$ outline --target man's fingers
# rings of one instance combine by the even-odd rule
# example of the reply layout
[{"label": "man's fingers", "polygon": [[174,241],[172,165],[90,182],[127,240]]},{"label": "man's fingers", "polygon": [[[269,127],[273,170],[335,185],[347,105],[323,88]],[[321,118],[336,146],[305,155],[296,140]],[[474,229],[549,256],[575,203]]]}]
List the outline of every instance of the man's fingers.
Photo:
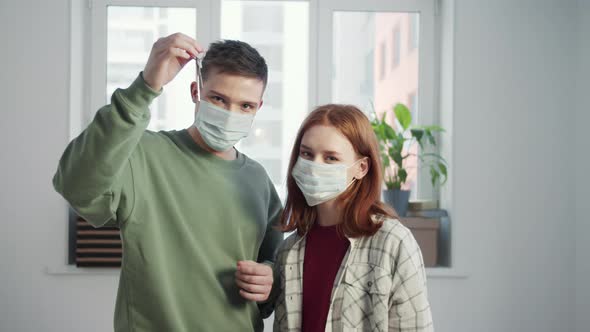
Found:
[{"label": "man's fingers", "polygon": [[172,48],[170,52],[177,57],[183,58],[188,60],[189,58],[190,60],[191,56],[189,53],[182,49],[178,48]]},{"label": "man's fingers", "polygon": [[237,273],[236,271],[236,279],[238,279],[246,283],[258,285],[265,285],[272,284],[273,280],[271,276],[262,276],[245,274],[238,271]]},{"label": "man's fingers", "polygon": [[240,295],[244,298],[251,301],[261,302],[267,300],[268,298],[268,294],[255,294],[249,293],[243,290],[240,290]]},{"label": "man's fingers", "polygon": [[198,43],[195,39],[184,34],[180,33],[177,33],[173,35],[172,36],[173,43],[174,42],[182,43],[195,50],[195,55],[204,51],[204,50]]},{"label": "man's fingers", "polygon": [[246,283],[238,279],[236,279],[236,283],[239,288],[246,291],[247,292],[253,294],[266,294],[270,292],[271,288],[271,286],[267,285],[259,285]]},{"label": "man's fingers", "polygon": [[238,264],[238,271],[244,274],[250,275],[265,276],[272,275],[272,269],[270,266],[250,261],[239,261]]},{"label": "man's fingers", "polygon": [[195,58],[199,52],[197,50],[194,45],[187,41],[182,39],[175,39],[177,40],[173,40],[169,46],[171,49],[178,48],[184,50],[189,53],[191,57]]},{"label": "man's fingers", "polygon": [[204,52],[204,49],[196,40],[189,36],[185,35],[181,33],[181,37],[193,45],[198,52],[199,53]]}]

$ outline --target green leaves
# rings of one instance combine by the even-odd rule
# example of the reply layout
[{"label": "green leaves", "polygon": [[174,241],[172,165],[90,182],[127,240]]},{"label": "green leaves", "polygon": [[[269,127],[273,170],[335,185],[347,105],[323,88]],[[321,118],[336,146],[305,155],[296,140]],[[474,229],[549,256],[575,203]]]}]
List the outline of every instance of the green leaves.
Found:
[{"label": "green leaves", "polygon": [[435,164],[430,166],[431,183],[434,187],[439,180],[441,185],[445,184],[447,180],[447,169],[446,165],[442,162],[439,162]]},{"label": "green leaves", "polygon": [[393,139],[396,137],[396,133],[394,129],[388,124],[384,122],[385,132],[385,137],[388,139]]},{"label": "green leaves", "polygon": [[[437,142],[435,135],[445,131],[442,127],[434,125],[426,126],[412,126],[412,116],[410,111],[404,104],[398,103],[393,107],[393,111],[398,122],[399,122],[398,131],[388,123],[386,121],[387,111],[380,116],[375,113],[371,122],[372,127],[378,141],[382,160],[382,164],[384,171],[389,171],[385,176],[385,184],[388,189],[401,189],[402,185],[408,180],[408,174],[404,166],[404,160],[410,157],[411,144],[415,141],[420,145],[420,150],[423,151],[426,145],[436,146]],[[434,187],[437,183],[444,184],[447,179],[447,170],[446,161],[439,154],[433,153],[418,153],[418,157],[421,163],[421,167],[429,167],[431,180]]]},{"label": "green leaves", "polygon": [[407,130],[411,124],[412,119],[411,114],[409,110],[404,104],[399,103],[394,106],[394,113],[399,122],[403,129],[403,132]]},{"label": "green leaves", "polygon": [[405,182],[407,179],[407,175],[408,175],[406,170],[402,168],[401,167],[398,171],[397,175],[398,175],[400,183],[400,187],[401,187],[401,183],[405,183]]},{"label": "green leaves", "polygon": [[392,147],[392,148],[389,149],[389,157],[395,162],[398,167],[402,167],[402,159],[403,161],[402,153],[401,149],[396,149]]},{"label": "green leaves", "polygon": [[431,183],[434,187],[435,185],[438,180],[440,176],[439,172],[438,172],[434,166],[432,166],[430,167]]},{"label": "green leaves", "polygon": [[424,131],[421,129],[412,129],[410,130],[412,137],[414,137],[419,144],[421,148],[424,148],[422,139],[424,136]]}]

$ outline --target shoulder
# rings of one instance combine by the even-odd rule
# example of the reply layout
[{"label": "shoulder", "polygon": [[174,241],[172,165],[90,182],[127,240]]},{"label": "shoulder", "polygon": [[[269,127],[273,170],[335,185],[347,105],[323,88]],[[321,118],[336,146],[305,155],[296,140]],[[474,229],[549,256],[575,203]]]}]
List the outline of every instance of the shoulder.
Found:
[{"label": "shoulder", "polygon": [[257,161],[240,152],[245,159],[245,164],[246,176],[252,181],[258,185],[262,185],[269,198],[274,198],[278,199],[278,195],[276,192],[275,186],[265,168]]},{"label": "shoulder", "polygon": [[269,182],[271,182],[269,177],[264,166],[257,161],[249,157],[241,152],[238,152],[243,155],[245,159],[245,163],[248,168],[249,172],[256,176],[261,177],[267,178]]},{"label": "shoulder", "polygon": [[397,219],[391,218],[378,218],[373,220],[382,222],[382,225],[378,231],[373,235],[363,240],[368,242],[368,246],[372,248],[377,248],[384,254],[382,258],[388,260],[394,264],[398,261],[409,255],[413,255],[420,252],[419,247],[411,231]]},{"label": "shoulder", "polygon": [[295,245],[301,238],[302,237],[298,235],[296,231],[290,234],[281,244],[277,252],[277,259],[279,262],[283,262],[286,257],[287,253],[292,250]]},{"label": "shoulder", "polygon": [[146,152],[152,151],[156,151],[160,152],[164,149],[170,148],[176,146],[175,141],[178,135],[178,131],[159,131],[157,132],[149,130],[145,130],[142,135],[139,141],[138,147],[142,150]]},{"label": "shoulder", "polygon": [[400,219],[388,218],[382,218],[382,225],[378,231],[374,236],[381,237],[390,241],[399,242],[406,240],[411,237],[413,238],[411,231],[398,220]]}]

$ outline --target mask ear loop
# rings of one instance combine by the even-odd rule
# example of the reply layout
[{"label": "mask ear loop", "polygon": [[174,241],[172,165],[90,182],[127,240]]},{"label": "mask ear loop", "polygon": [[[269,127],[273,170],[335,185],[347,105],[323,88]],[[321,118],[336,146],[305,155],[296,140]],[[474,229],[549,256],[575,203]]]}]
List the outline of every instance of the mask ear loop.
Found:
[{"label": "mask ear loop", "polygon": [[201,92],[203,87],[202,74],[202,61],[204,57],[204,53],[198,53],[195,59],[197,68],[197,74],[198,78],[197,85],[197,100],[201,102]]}]

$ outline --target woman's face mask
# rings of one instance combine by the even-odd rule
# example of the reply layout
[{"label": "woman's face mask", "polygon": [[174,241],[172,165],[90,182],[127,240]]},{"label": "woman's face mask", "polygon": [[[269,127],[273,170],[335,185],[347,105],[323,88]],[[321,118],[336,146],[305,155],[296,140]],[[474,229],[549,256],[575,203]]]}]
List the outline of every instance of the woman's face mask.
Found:
[{"label": "woman's face mask", "polygon": [[317,125],[308,129],[303,135],[299,149],[299,157],[291,173],[294,179],[304,196],[309,206],[314,206],[336,198],[341,194],[356,180],[364,176],[359,163],[367,158],[359,159],[355,149],[347,138],[335,127],[327,125]]},{"label": "woman's face mask", "polygon": [[360,159],[349,166],[345,164],[323,164],[304,159],[300,156],[292,171],[292,175],[303,194],[309,206],[314,206],[326,202],[335,198],[345,191],[355,180],[354,178],[349,183],[348,178],[348,170],[362,160]]}]

